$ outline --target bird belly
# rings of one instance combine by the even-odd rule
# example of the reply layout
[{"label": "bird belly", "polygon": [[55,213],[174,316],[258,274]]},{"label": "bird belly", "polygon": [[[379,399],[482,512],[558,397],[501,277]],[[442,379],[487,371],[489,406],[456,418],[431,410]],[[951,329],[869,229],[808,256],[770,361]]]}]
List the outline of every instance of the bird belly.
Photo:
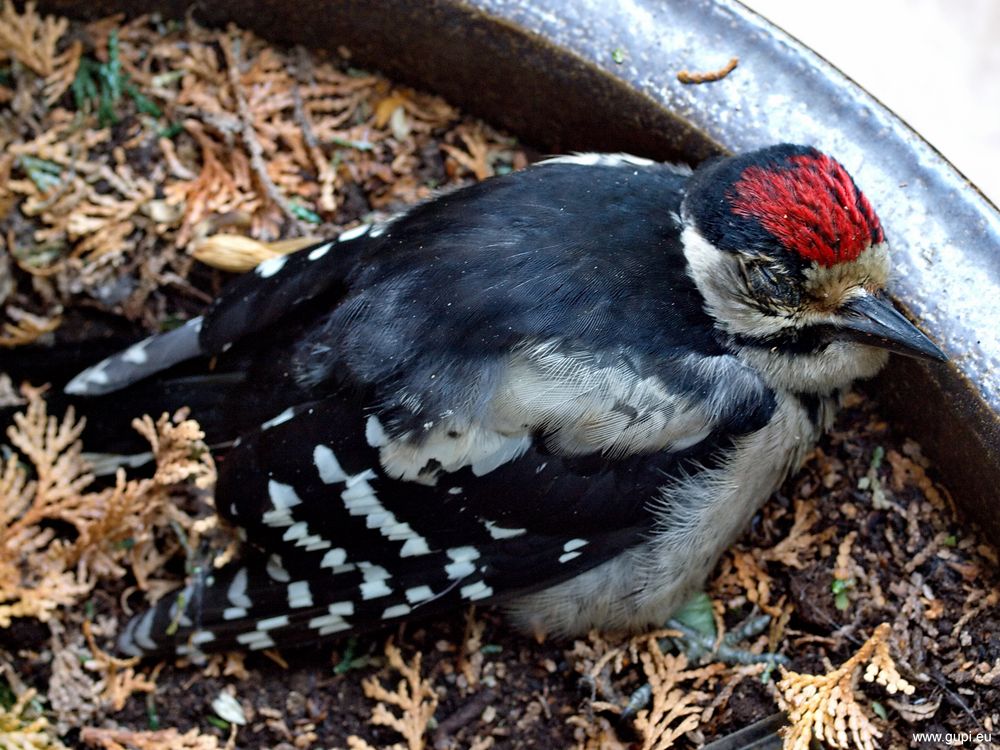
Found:
[{"label": "bird belly", "polygon": [[619,556],[572,579],[543,590],[520,597],[509,605],[510,615],[517,626],[536,635],[572,636],[582,634],[593,628],[609,630],[637,630],[660,625],[694,593],[701,588],[724,550],[742,533],[752,517],[790,472],[798,468],[817,440],[827,417],[834,410],[834,399],[823,400],[816,420],[796,397],[784,393],[772,420],[763,428],[737,439],[717,468],[702,470],[662,488],[660,496],[653,501],[658,519],[650,538],[643,544],[624,550]]}]

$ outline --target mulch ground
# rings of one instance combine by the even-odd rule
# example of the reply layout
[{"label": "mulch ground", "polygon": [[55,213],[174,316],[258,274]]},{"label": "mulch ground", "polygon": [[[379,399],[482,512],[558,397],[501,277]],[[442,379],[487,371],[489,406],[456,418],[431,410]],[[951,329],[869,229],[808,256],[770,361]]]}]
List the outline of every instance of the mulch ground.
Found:
[{"label": "mulch ground", "polygon": [[[523,167],[538,154],[434,97],[353,67],[348,49],[333,57],[273,47],[239,29],[215,30],[151,18],[83,24],[16,12],[8,2],[0,14],[0,344],[45,375],[46,353],[95,349],[175,325],[199,312],[232,272],[284,250],[279,240],[325,236],[396,211],[445,189]],[[150,578],[149,596],[182,580],[184,552],[165,523],[151,545],[173,558],[164,569],[144,570],[124,546],[108,553],[128,573],[104,576],[67,566],[67,586],[44,616],[14,616],[0,631],[0,730],[30,747],[74,746],[157,748],[379,747],[551,748],[695,747],[777,712],[781,674],[760,664],[732,666],[653,657],[649,639],[593,635],[577,642],[537,642],[506,627],[500,613],[487,609],[291,652],[217,657],[206,665],[116,662],[108,653],[128,607],[142,606],[136,584]],[[772,617],[762,632],[744,639],[742,647],[785,654],[794,673],[823,676],[849,660],[884,622],[894,666],[914,690],[908,695],[860,680],[848,700],[869,719],[883,747],[940,747],[944,741],[917,741],[915,732],[992,733],[1000,719],[1000,593],[996,550],[956,516],[953,503],[917,444],[880,418],[878,404],[862,393],[849,394],[836,424],[804,466],[756,517],[743,539],[723,557],[708,588],[707,617],[713,638],[764,611]],[[10,532],[41,500],[0,476],[0,603],[28,602],[33,561]],[[74,542],[73,527],[52,512],[32,532],[45,550],[61,535]],[[619,716],[629,698],[651,675],[657,700],[635,721]],[[0,407],[23,409],[22,396],[0,368]],[[204,502],[204,493],[161,490],[163,502]],[[217,699],[223,692],[233,695],[246,723],[238,726]],[[0,445],[4,462],[18,456],[12,445]],[[379,719],[378,703],[400,720]]]}]

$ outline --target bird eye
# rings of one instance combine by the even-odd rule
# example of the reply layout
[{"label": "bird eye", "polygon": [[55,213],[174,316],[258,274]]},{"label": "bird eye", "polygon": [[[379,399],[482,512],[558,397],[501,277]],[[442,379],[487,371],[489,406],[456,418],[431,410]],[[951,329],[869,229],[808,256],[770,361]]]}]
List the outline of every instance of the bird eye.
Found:
[{"label": "bird eye", "polygon": [[749,290],[756,299],[765,302],[778,302],[788,305],[799,304],[799,295],[796,286],[770,264],[762,263],[753,263],[744,269]]}]

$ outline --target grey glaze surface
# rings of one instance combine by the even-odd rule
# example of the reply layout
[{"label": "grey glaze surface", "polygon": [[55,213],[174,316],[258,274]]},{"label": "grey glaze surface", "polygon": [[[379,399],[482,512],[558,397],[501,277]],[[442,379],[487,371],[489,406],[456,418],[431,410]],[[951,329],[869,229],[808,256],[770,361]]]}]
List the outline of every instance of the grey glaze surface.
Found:
[{"label": "grey glaze surface", "polygon": [[[93,17],[124,10],[132,14],[153,10],[179,17],[191,6],[197,19],[216,25],[232,20],[273,40],[329,49],[348,46],[355,62],[444,95],[453,102],[507,128],[543,151],[586,149],[625,150],[656,158],[695,161],[723,150],[738,151],[780,141],[811,143],[837,156],[853,174],[881,216],[895,255],[894,295],[952,358],[944,367],[897,359],[876,384],[884,404],[901,428],[920,440],[967,513],[1000,539],[1000,249],[1000,216],[995,208],[930,146],[863,90],[801,44],[733,0],[300,0],[195,0],[49,0],[39,5],[73,15]],[[725,80],[701,85],[681,85],[676,73],[719,69],[734,55],[741,63]]]}]

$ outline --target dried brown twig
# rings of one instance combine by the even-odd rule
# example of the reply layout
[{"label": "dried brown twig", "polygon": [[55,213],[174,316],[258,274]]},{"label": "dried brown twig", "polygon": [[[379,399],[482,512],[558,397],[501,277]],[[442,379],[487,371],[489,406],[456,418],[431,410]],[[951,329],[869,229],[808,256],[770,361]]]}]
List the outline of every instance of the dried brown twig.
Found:
[{"label": "dried brown twig", "polygon": [[737,57],[732,57],[727,64],[718,70],[699,73],[693,73],[686,70],[680,71],[677,75],[677,80],[684,84],[699,84],[718,81],[726,77],[738,66],[739,60]]},{"label": "dried brown twig", "polygon": [[[736,672],[728,673],[724,664],[716,663],[696,668],[689,668],[687,656],[665,653],[661,643],[664,638],[681,635],[677,631],[661,630],[616,642],[592,631],[587,641],[577,641],[570,655],[584,683],[589,683],[599,700],[593,700],[587,705],[590,712],[607,712],[621,715],[641,706],[626,706],[626,701],[612,685],[613,677],[636,664],[641,664],[650,689],[651,706],[636,712],[635,726],[642,736],[644,750],[667,750],[680,738],[709,720],[721,703],[713,703],[711,699],[716,691],[722,690],[727,679],[741,680],[744,676]],[[591,730],[579,733],[582,747],[613,747],[616,740],[612,728],[600,729],[597,717],[590,715],[585,719],[595,723]],[[710,685],[712,690],[701,690]]]},{"label": "dried brown twig", "polygon": [[[205,29],[192,22],[170,27],[151,17],[105,19],[75,26],[63,19],[41,17],[30,2],[19,14],[8,1],[0,13],[0,57],[18,60],[0,91],[13,125],[0,131],[0,215],[23,217],[3,228],[13,264],[35,278],[29,286],[22,273],[11,275],[12,290],[0,289],[8,310],[13,304],[47,321],[80,302],[156,327],[166,313],[194,314],[165,290],[178,289],[187,297],[201,297],[187,280],[193,265],[187,251],[203,238],[223,232],[271,242],[291,233],[330,235],[375,211],[390,211],[430,196],[437,186],[527,164],[516,143],[482,124],[464,119],[440,98],[407,89],[304,52],[276,50],[246,31]],[[7,322],[6,344],[29,342],[37,332],[0,315],[0,337]],[[119,91],[114,102],[93,92],[115,71]],[[441,145],[455,146],[454,156]]]},{"label": "dried brown twig", "polygon": [[238,36],[223,43],[222,48],[226,58],[229,82],[236,102],[240,125],[240,133],[250,158],[250,164],[259,183],[270,201],[279,207],[298,234],[302,234],[303,230],[297,216],[286,199],[281,193],[268,173],[261,144],[257,136],[251,111],[242,88],[241,77],[241,63],[242,45]]},{"label": "dried brown twig", "polygon": [[828,541],[837,531],[832,527],[816,533],[811,531],[822,519],[814,501],[799,499],[795,503],[795,515],[792,527],[785,538],[772,547],[759,550],[759,559],[764,562],[778,562],[788,567],[799,569],[804,568],[810,558],[815,556],[821,543]]},{"label": "dried brown twig", "polygon": [[55,330],[61,325],[62,317],[58,314],[51,318],[35,315],[12,306],[7,308],[7,314],[13,322],[4,322],[2,328],[3,332],[0,336],[0,347],[12,348],[29,344],[34,342],[46,334]]},{"label": "dried brown twig", "polygon": [[90,727],[86,727],[81,731],[80,740],[89,746],[101,748],[105,750],[230,750],[235,747],[235,724],[228,739],[223,745],[215,735],[200,733],[196,728],[183,733],[174,728],[152,731],[136,731]]}]

